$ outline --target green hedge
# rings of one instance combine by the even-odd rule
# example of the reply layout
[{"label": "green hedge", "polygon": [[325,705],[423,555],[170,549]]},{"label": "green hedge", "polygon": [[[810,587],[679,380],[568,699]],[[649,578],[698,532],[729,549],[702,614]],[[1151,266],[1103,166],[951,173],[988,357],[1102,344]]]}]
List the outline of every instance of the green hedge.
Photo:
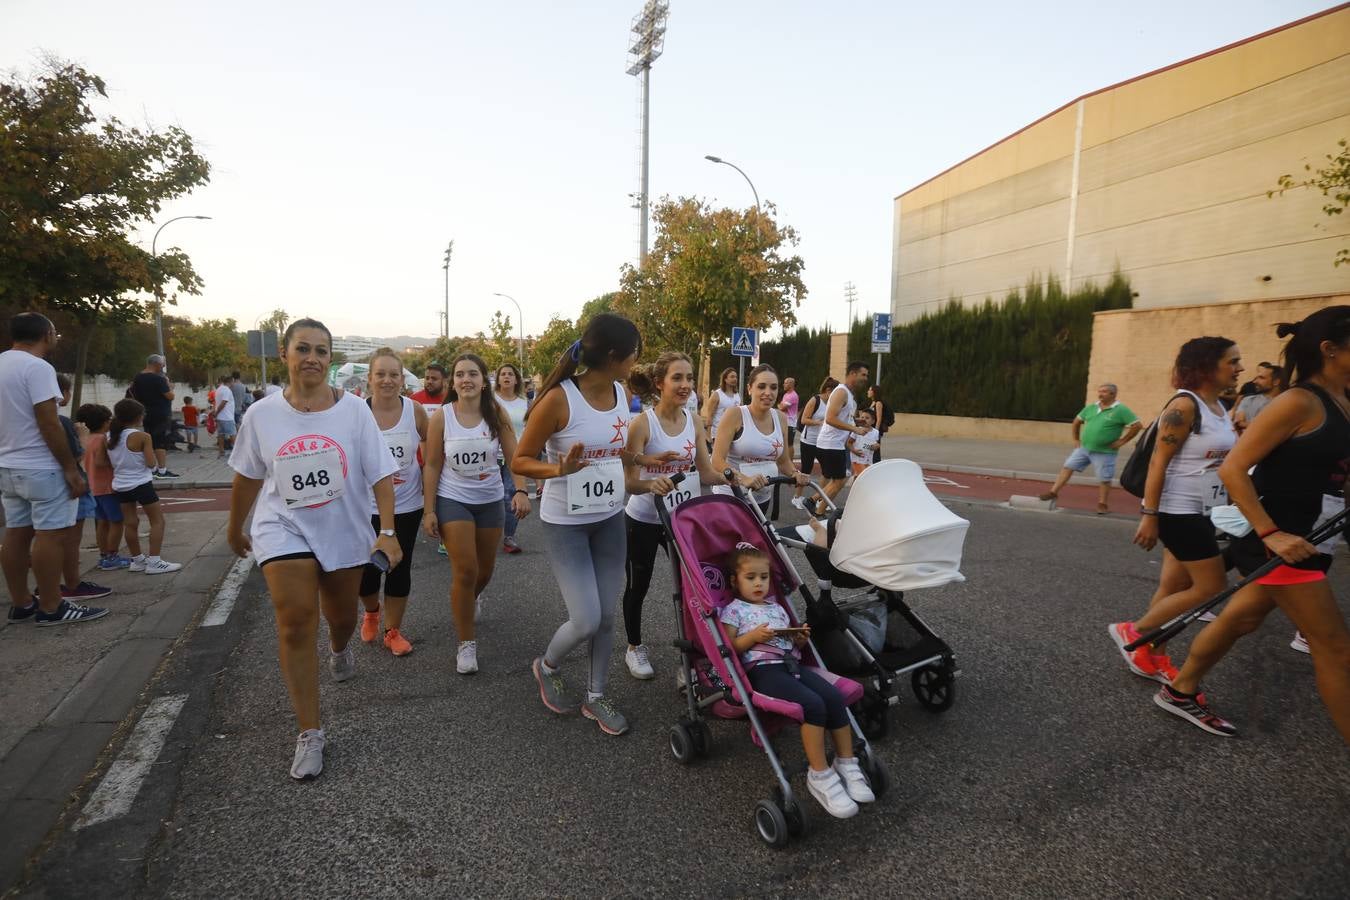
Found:
[{"label": "green hedge", "polygon": [[[892,352],[883,357],[881,384],[886,400],[897,412],[1069,422],[1084,403],[1094,311],[1131,307],[1131,290],[1127,280],[1117,272],[1104,286],[1087,285],[1067,295],[1056,279],[1030,280],[1024,289],[1012,291],[1000,304],[988,298],[983,304],[963,306],[953,301],[938,311],[894,329]],[[800,394],[812,391],[828,373],[830,329],[799,328],[763,345],[760,356],[783,376],[796,376]],[[853,323],[849,339],[849,359],[866,360],[875,368],[870,318]],[[712,378],[736,360],[723,348],[712,353]]]}]

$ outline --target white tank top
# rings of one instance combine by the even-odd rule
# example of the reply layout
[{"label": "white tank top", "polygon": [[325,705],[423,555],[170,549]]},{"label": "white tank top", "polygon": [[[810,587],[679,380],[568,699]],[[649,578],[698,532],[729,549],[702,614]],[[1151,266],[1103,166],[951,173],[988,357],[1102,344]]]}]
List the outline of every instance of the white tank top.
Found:
[{"label": "white tank top", "polygon": [[699,399],[696,391],[691,391],[684,407],[691,416],[698,416],[700,408]]},{"label": "white tank top", "polygon": [[[728,452],[728,465],[746,476],[764,475],[769,478],[778,475],[777,461],[784,445],[784,436],[779,416],[776,411],[772,412],[772,430],[768,435],[760,431],[754,422],[749,405],[741,405],[740,409],[741,423],[741,433],[732,443]],[[755,501],[763,503],[772,496],[772,488],[765,488],[753,493]],[[730,488],[718,487],[717,493],[730,493]]]},{"label": "white tank top", "polygon": [[1238,437],[1228,414],[1215,414],[1197,394],[1182,390],[1196,401],[1201,415],[1201,427],[1198,433],[1190,433],[1178,452],[1169,460],[1159,507],[1160,512],[1179,515],[1204,514],[1215,506],[1227,504],[1228,500],[1217,470]]},{"label": "white tank top", "polygon": [[482,504],[502,501],[504,493],[498,461],[500,450],[499,441],[492,437],[486,422],[481,422],[471,428],[464,427],[458,421],[453,403],[448,403],[441,407],[444,417],[444,460],[437,490],[438,496],[469,504]]},{"label": "white tank top", "polygon": [[129,491],[153,479],[152,471],[146,464],[142,453],[129,450],[127,444],[128,438],[142,430],[135,428],[127,428],[121,434],[116,446],[108,446],[108,453],[114,472],[111,485],[114,491]]},{"label": "white tank top", "polygon": [[626,448],[630,416],[623,387],[619,382],[614,382],[615,403],[610,409],[601,411],[589,405],[572,379],[566,379],[559,384],[568,405],[568,421],[566,427],[550,436],[546,443],[547,461],[556,465],[577,442],[583,445],[583,457],[590,465],[566,478],[550,478],[545,483],[539,518],[549,524],[584,524],[601,521],[623,510],[625,491],[620,453]]},{"label": "white tank top", "polygon": [[519,396],[512,400],[507,400],[498,395],[494,394],[495,400],[506,412],[512,425],[516,439],[519,440],[523,433],[525,421],[525,415],[528,408],[529,402],[525,397]]},{"label": "white tank top", "polygon": [[[417,432],[413,401],[406,397],[401,397],[402,407],[400,417],[393,427],[387,430],[381,429],[381,435],[398,469],[392,477],[394,489],[395,513],[399,514],[421,510],[424,504],[422,485],[422,469],[418,459],[419,436]],[[372,490],[371,497],[371,510],[372,516],[378,513]]]},{"label": "white tank top", "polygon": [[[667,477],[683,472],[689,473],[681,486],[687,486],[700,477],[694,467],[696,448],[696,432],[694,415],[685,410],[684,427],[678,435],[672,436],[666,433],[655,410],[650,408],[646,413],[649,435],[643,455],[656,456],[672,451],[683,454],[685,458],[655,467],[644,467],[639,471],[642,480],[650,480],[663,476]],[[632,519],[649,524],[660,524],[655,504],[657,498],[652,493],[632,495],[626,504],[626,512]]]},{"label": "white tank top", "polygon": [[[820,425],[802,425],[800,432],[800,439],[802,443],[815,446]],[[816,395],[816,408],[811,412],[810,418],[821,418],[827,401],[827,395]],[[810,400],[809,398],[800,408],[804,417],[805,412]]]},{"label": "white tank top", "polygon": [[[828,449],[833,450],[844,449],[847,439],[852,432],[842,430],[825,422],[820,426],[815,445],[820,449]],[[845,402],[837,416],[838,419],[847,422],[852,422],[857,409],[857,404],[853,394],[846,386],[841,384],[832,391],[831,398],[841,390],[845,395]],[[827,400],[825,406],[818,410],[816,417],[824,419],[829,405]]]},{"label": "white tank top", "polygon": [[718,425],[726,410],[738,405],[738,396],[734,394],[728,394],[719,388],[714,394],[717,399],[717,408],[710,422],[709,435],[709,440],[715,440],[717,431]]}]

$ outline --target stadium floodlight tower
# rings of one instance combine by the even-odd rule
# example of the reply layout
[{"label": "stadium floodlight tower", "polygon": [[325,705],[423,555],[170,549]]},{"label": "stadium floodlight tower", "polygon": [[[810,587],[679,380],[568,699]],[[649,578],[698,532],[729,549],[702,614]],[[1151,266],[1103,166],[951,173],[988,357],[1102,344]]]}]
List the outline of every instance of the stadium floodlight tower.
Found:
[{"label": "stadium floodlight tower", "polygon": [[640,172],[640,262],[646,258],[648,249],[650,104],[650,72],[652,64],[662,55],[669,10],[668,0],[648,0],[632,22],[631,31],[633,38],[628,51],[630,63],[626,74],[640,76],[642,87],[642,138]]}]

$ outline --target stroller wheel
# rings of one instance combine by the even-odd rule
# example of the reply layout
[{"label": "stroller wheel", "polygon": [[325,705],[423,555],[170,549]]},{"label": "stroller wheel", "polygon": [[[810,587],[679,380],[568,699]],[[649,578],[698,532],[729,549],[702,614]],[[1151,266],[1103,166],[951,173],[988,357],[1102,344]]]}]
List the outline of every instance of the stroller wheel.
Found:
[{"label": "stroller wheel", "polygon": [[778,849],[786,846],[790,837],[786,818],[783,812],[774,800],[768,799],[759,802],[755,808],[754,823],[757,832],[762,840],[771,847]]},{"label": "stroller wheel", "polygon": [[889,721],[889,705],[884,697],[872,688],[867,688],[862,699],[854,706],[854,713],[865,737],[872,739],[884,737],[888,731]]},{"label": "stroller wheel", "polygon": [[863,755],[862,766],[875,796],[880,798],[887,792],[891,784],[889,773],[881,759],[873,755],[870,748]]},{"label": "stroller wheel", "polygon": [[684,719],[672,726],[669,739],[671,751],[676,761],[684,766],[691,763],[697,754],[695,739],[691,733],[690,724]]},{"label": "stroller wheel", "polygon": [[775,800],[783,812],[789,836],[794,839],[802,837],[808,831],[808,822],[804,809],[795,799],[785,799],[781,789],[776,787],[774,791]]},{"label": "stroller wheel", "polygon": [[707,723],[700,719],[690,723],[689,732],[693,740],[694,750],[699,757],[706,757],[711,754],[713,743],[710,729]]},{"label": "stroller wheel", "polygon": [[912,687],[915,695],[921,705],[931,712],[941,712],[946,710],[954,703],[955,693],[955,683],[950,671],[943,667],[931,665],[916,670],[912,675]]}]

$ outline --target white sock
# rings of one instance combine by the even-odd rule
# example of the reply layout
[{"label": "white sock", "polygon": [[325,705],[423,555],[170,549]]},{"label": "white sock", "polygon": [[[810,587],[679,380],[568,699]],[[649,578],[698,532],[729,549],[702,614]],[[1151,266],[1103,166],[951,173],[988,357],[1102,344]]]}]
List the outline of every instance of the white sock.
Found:
[{"label": "white sock", "polygon": [[132,557],[133,562],[144,561],[146,560],[146,556],[142,553],[143,554],[137,554]]},{"label": "white sock", "polygon": [[162,558],[157,555],[152,556],[148,556],[146,559],[147,564],[158,564],[162,563]]},{"label": "white sock", "polygon": [[827,779],[832,774],[832,770],[829,768],[819,770],[809,769],[808,778],[815,780]]},{"label": "white sock", "polygon": [[852,757],[846,758],[837,755],[835,761],[836,765],[843,764],[849,764],[856,763],[856,757]]}]

